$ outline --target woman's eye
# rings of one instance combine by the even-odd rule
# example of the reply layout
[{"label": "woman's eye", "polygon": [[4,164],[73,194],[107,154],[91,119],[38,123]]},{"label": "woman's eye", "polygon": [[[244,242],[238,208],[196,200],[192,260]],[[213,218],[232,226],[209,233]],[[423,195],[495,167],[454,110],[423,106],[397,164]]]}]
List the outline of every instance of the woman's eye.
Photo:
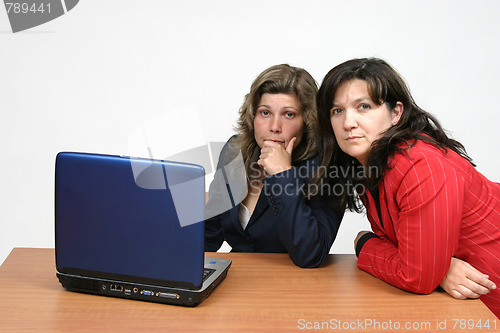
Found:
[{"label": "woman's eye", "polygon": [[285,115],[287,118],[293,118],[295,115],[295,113],[291,112],[286,112]]},{"label": "woman's eye", "polygon": [[339,108],[332,108],[330,114],[331,112],[331,116],[333,116],[341,113],[343,110]]},{"label": "woman's eye", "polygon": [[368,104],[362,104],[358,107],[362,110],[366,110],[370,109],[370,105]]},{"label": "woman's eye", "polygon": [[267,116],[271,113],[267,110],[261,110],[260,113],[262,116]]}]

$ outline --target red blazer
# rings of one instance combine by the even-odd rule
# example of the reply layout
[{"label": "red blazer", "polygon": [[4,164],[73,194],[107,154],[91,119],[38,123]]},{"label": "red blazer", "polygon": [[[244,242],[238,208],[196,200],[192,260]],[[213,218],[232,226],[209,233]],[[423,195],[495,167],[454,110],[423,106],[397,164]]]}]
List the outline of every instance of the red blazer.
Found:
[{"label": "red blazer", "polygon": [[480,298],[500,319],[500,184],[489,181],[474,168],[468,161],[449,149],[447,153],[423,141],[418,141],[416,145],[409,149],[408,154],[396,154],[378,189],[379,193],[382,223],[380,222],[373,198],[368,191],[362,197],[373,232],[380,238],[371,238],[363,246],[359,254],[358,263],[359,268],[395,286],[412,292],[426,294],[432,292],[440,283],[448,271],[452,256],[466,261],[483,273],[487,274],[499,288]]}]

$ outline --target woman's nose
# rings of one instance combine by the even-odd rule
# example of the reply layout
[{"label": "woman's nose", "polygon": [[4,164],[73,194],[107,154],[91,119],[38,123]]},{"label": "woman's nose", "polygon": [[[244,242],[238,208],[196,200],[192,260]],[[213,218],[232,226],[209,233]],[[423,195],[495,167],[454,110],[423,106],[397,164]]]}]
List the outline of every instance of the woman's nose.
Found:
[{"label": "woman's nose", "polygon": [[281,123],[281,119],[279,117],[275,117],[271,122],[271,128],[270,128],[272,133],[281,133],[282,127]]},{"label": "woman's nose", "polygon": [[347,130],[348,129],[354,128],[358,126],[356,114],[356,112],[348,110],[345,111],[344,126]]}]

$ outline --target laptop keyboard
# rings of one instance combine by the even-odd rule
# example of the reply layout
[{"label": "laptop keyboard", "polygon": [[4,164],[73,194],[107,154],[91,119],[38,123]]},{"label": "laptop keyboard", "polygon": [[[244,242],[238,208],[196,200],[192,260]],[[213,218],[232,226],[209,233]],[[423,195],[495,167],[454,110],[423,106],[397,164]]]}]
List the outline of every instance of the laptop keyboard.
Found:
[{"label": "laptop keyboard", "polygon": [[215,272],[215,269],[205,268],[204,267],[203,280],[204,282],[209,276]]}]

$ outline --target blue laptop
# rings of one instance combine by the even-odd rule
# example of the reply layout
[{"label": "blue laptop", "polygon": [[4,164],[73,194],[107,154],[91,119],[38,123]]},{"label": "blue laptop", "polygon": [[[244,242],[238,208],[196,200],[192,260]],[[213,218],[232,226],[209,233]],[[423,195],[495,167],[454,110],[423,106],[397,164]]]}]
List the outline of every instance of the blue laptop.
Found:
[{"label": "blue laptop", "polygon": [[230,260],[206,257],[204,251],[204,213],[205,197],[204,168],[198,165],[184,163],[106,155],[70,152],[61,152],[56,156],[55,173],[55,245],[57,277],[64,288],[73,291],[140,300],[190,306],[198,305],[224,280],[231,264]]}]

